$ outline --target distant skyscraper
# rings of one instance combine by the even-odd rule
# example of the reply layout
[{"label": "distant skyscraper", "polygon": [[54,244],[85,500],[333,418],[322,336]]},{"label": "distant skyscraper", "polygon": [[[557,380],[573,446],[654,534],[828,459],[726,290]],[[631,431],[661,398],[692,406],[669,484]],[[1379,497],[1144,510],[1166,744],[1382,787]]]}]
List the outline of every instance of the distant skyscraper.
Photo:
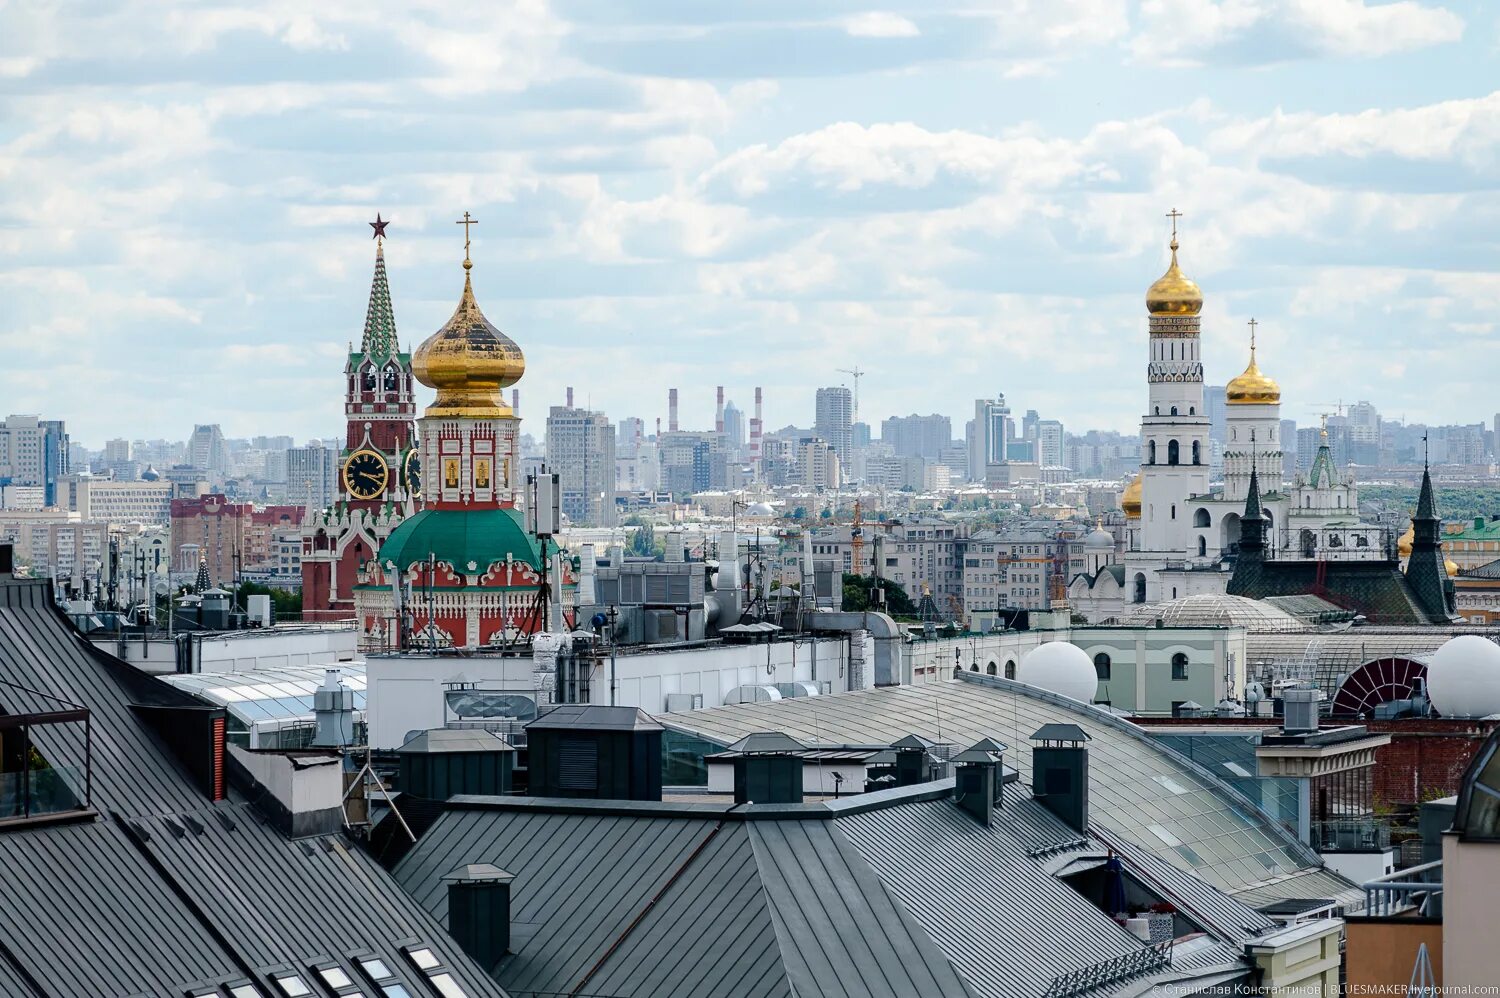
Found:
[{"label": "distant skyscraper", "polygon": [[188,443],[188,462],[193,468],[221,473],[227,472],[229,464],[229,455],[219,424],[201,424],[196,426]]},{"label": "distant skyscraper", "polygon": [[57,505],[57,481],[69,471],[69,441],[64,422],[59,420],[43,420],[33,415],[10,415],[0,427],[0,485],[44,486],[44,501],[47,506]]},{"label": "distant skyscraper", "polygon": [[737,456],[743,452],[747,442],[746,431],[747,423],[745,413],[735,405],[733,401],[729,401],[725,406],[724,415],[724,431],[729,449]]},{"label": "distant skyscraper", "polygon": [[626,417],[617,424],[616,452],[618,456],[627,457],[632,457],[637,454],[640,444],[645,436],[645,421],[639,417]]},{"label": "distant skyscraper", "polygon": [[856,450],[867,448],[871,445],[871,429],[868,423],[862,421],[851,424],[851,446]]},{"label": "distant skyscraper", "polygon": [[952,425],[950,417],[937,414],[926,416],[912,415],[904,417],[891,417],[883,421],[881,427],[881,442],[891,446],[896,455],[936,459],[952,444]]},{"label": "distant skyscraper", "polygon": [[1036,459],[1043,466],[1063,466],[1064,428],[1062,422],[1055,420],[1039,420],[1036,425]]},{"label": "distant skyscraper", "polygon": [[559,474],[562,510],[574,523],[595,526],[614,526],[616,522],[614,489],[616,469],[615,432],[604,413],[563,406],[552,406],[546,421],[546,460],[549,470]]},{"label": "distant skyscraper", "polygon": [[849,463],[852,444],[852,394],[849,388],[841,387],[819,388],[816,393],[815,434],[832,446],[838,457],[841,466]]},{"label": "distant skyscraper", "polygon": [[989,464],[1004,464],[1007,458],[1006,446],[1010,436],[1011,418],[1005,398],[1002,394],[993,399],[980,399],[975,401],[975,412],[969,444],[969,479],[975,481],[985,481]]},{"label": "distant skyscraper", "polygon": [[1298,428],[1295,420],[1283,419],[1280,422],[1280,438],[1283,443],[1283,476],[1285,481],[1291,481],[1299,465],[1298,450],[1299,443]]},{"label": "distant skyscraper", "polygon": [[1227,422],[1226,385],[1212,385],[1204,388],[1204,405],[1210,421],[1210,440],[1222,444],[1226,442]]},{"label": "distant skyscraper", "polygon": [[285,461],[288,502],[321,510],[331,507],[338,497],[339,450],[335,448],[313,445],[301,448],[289,448],[285,453]]}]

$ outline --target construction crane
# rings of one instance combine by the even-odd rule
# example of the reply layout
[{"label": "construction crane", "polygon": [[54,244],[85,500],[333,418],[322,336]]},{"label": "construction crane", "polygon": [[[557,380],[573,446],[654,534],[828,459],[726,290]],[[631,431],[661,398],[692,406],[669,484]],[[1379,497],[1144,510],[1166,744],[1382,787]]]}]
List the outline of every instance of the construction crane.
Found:
[{"label": "construction crane", "polygon": [[859,381],[867,372],[856,367],[849,369],[836,369],[840,373],[847,373],[851,375],[854,381],[852,402],[853,406],[853,415],[852,422],[859,422]]}]

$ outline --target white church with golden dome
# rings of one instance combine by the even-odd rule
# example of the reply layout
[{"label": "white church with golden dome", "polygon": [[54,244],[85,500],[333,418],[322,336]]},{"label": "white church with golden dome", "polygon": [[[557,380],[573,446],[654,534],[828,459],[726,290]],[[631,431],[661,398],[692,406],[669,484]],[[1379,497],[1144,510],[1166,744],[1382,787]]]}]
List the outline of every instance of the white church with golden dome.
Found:
[{"label": "white church with golden dome", "polygon": [[1147,409],[1141,420],[1141,468],[1122,496],[1129,539],[1121,561],[1076,577],[1069,586],[1069,604],[1093,621],[1117,615],[1125,604],[1158,603],[1201,593],[1225,593],[1241,537],[1240,523],[1254,471],[1267,524],[1267,558],[1320,560],[1379,560],[1388,557],[1385,530],[1359,521],[1357,486],[1335,466],[1325,438],[1308,472],[1284,483],[1279,385],[1258,366],[1254,319],[1250,323],[1250,356],[1246,370],[1228,383],[1223,483],[1210,483],[1209,450],[1210,420],[1205,407],[1200,328],[1203,294],[1179,266],[1175,210],[1168,270],[1147,291],[1149,342]]}]

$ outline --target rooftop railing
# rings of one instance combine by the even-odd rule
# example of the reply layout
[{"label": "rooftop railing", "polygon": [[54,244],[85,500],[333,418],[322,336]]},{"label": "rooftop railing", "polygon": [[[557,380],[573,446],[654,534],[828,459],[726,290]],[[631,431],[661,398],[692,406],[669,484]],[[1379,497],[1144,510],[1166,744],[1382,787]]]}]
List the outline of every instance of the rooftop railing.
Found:
[{"label": "rooftop railing", "polygon": [[1442,861],[1438,860],[1405,869],[1362,884],[1366,897],[1364,917],[1410,916],[1442,919]]},{"label": "rooftop railing", "polygon": [[1318,852],[1379,852],[1390,848],[1391,843],[1389,826],[1372,818],[1346,818],[1311,822],[1311,844]]}]

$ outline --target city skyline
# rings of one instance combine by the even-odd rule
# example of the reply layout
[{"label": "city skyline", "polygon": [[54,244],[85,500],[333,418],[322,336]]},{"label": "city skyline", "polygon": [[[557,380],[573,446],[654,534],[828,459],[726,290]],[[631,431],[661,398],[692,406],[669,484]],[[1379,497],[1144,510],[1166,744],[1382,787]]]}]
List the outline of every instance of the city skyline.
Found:
[{"label": "city skyline", "polygon": [[[1309,425],[1329,398],[1368,399],[1390,416],[1438,424],[1490,419],[1497,253],[1488,171],[1500,150],[1500,96],[1486,80],[1500,15],[1480,3],[1271,3],[1255,9],[1078,1],[1030,8],[770,6],[752,23],[644,3],[603,11],[576,0],[493,11],[482,24],[339,3],[296,13],[184,6],[147,18],[126,3],[97,17],[18,9],[0,53],[0,92],[15,125],[0,154],[5,352],[0,388],[13,412],[64,413],[80,440],[114,437],[123,412],[143,438],[181,434],[182,413],[222,422],[226,435],[327,436],[340,416],[327,391],[362,323],[376,211],[391,221],[387,251],[401,341],[418,343],[447,318],[461,255],[453,219],[474,212],[474,282],[498,324],[532,346],[522,412],[538,416],[572,383],[594,410],[652,419],[666,408],[654,385],[681,385],[683,426],[712,426],[714,383],[742,406],[760,384],[773,422],[797,422],[816,388],[849,383],[839,369],[862,367],[862,416],[941,412],[958,419],[971,400],[1026,385],[1025,405],[1074,425],[1131,432],[1145,403],[1133,377],[1146,360],[1144,290],[1166,265],[1167,210],[1182,209],[1182,268],[1203,287],[1206,381],[1219,385],[1244,368],[1248,318],[1259,318],[1262,366],[1282,383],[1296,421]],[[792,42],[817,42],[818,64],[799,64]]]}]

